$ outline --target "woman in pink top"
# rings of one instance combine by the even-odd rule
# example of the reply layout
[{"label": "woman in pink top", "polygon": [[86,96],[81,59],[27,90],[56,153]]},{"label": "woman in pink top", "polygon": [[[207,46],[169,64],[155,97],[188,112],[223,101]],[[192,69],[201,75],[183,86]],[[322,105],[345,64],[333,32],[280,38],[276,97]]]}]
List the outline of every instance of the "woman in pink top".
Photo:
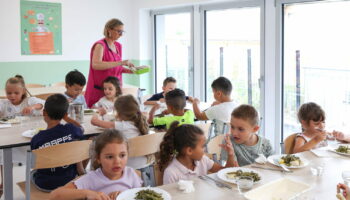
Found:
[{"label": "woman in pink top", "polygon": [[[124,31],[123,28],[123,24],[120,20],[116,19],[112,19],[107,22],[105,26],[104,31],[105,38],[98,41],[94,44],[91,50],[90,59],[90,67],[88,81],[85,96],[86,102],[88,107],[93,106],[100,98],[104,96],[102,86],[102,82],[109,76],[113,76],[118,78],[122,87],[122,73],[132,73],[131,68],[134,68],[134,66],[130,61],[126,60],[122,60],[122,47],[120,43],[116,42],[122,35]],[[129,67],[130,69],[123,68],[123,65]]]}]

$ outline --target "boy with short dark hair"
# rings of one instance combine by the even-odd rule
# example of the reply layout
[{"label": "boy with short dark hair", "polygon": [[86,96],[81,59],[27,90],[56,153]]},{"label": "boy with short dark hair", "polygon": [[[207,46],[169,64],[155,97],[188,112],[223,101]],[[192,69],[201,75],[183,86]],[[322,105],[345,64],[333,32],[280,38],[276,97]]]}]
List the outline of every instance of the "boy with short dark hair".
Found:
[{"label": "boy with short dark hair", "polygon": [[145,102],[144,101],[144,105],[156,105],[158,102],[163,103],[165,102],[164,96],[170,91],[174,90],[176,87],[176,79],[172,77],[167,77],[163,82],[162,92],[155,94],[151,97]]},{"label": "boy with short dark hair", "polygon": [[186,105],[186,97],[184,92],[180,89],[175,89],[173,90],[168,92],[165,97],[165,101],[167,106],[167,112],[172,115],[160,117],[155,117],[154,119],[154,114],[157,109],[159,109],[160,105],[158,104],[154,105],[151,110],[149,116],[148,122],[149,124],[153,124],[155,126],[166,125],[166,128],[169,128],[171,123],[174,121],[179,121],[181,125],[182,124],[194,124],[194,114],[192,110],[190,110],[184,109]]},{"label": "boy with short dark hair", "polygon": [[226,77],[220,77],[213,81],[211,85],[214,97],[216,101],[212,103],[212,106],[204,111],[200,111],[198,104],[199,104],[199,100],[190,96],[189,100],[193,105],[193,110],[197,119],[200,120],[216,120],[217,124],[218,132],[223,132],[223,123],[229,123],[230,121],[231,113],[236,106],[237,106],[235,102],[231,99],[232,84]]},{"label": "boy with short dark hair", "polygon": [[[230,127],[231,136],[230,137],[234,150],[237,162],[238,162],[239,166],[243,166],[248,165],[254,163],[256,158],[261,154],[267,157],[273,154],[273,150],[269,140],[257,134],[259,128],[259,118],[258,113],[254,107],[250,105],[243,104],[234,109],[231,116]],[[225,151],[221,151],[221,159],[225,160],[227,158],[227,154]]]},{"label": "boy with short dark hair", "polygon": [[83,108],[87,108],[86,102],[84,97],[82,94],[83,89],[86,83],[86,80],[83,74],[77,70],[72,70],[74,71],[71,71],[66,75],[65,80],[66,86],[65,86],[67,90],[66,91],[63,95],[67,98],[69,103],[76,104],[81,104],[85,107]]},{"label": "boy with short dark hair", "polygon": [[[63,143],[70,142],[76,140],[80,140],[84,138],[82,129],[79,123],[68,117],[67,112],[69,104],[66,98],[61,94],[56,94],[49,96],[45,103],[43,113],[43,118],[47,125],[47,129],[39,131],[31,140],[31,150],[39,149]],[[55,168],[47,169],[41,169],[32,171],[31,176],[32,179],[37,188],[43,191],[50,191],[64,185],[73,179],[78,175],[78,170],[80,175],[84,171],[82,167],[81,163],[67,166]],[[61,122],[62,119],[66,121],[67,123],[63,125]]]}]

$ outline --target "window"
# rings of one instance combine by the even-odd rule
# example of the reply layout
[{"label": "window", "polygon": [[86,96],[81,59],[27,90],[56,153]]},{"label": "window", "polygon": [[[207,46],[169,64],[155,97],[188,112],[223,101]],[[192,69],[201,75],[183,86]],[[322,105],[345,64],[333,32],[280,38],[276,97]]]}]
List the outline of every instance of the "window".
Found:
[{"label": "window", "polygon": [[260,110],[260,90],[259,83],[261,62],[260,55],[260,39],[261,35],[260,18],[260,7],[247,8],[237,8],[222,10],[213,10],[205,12],[205,32],[206,52],[205,56],[206,70],[206,98],[208,102],[214,101],[211,87],[211,83],[219,76],[224,76],[230,80],[233,86],[232,98],[239,103],[247,103],[253,105],[256,109]]},{"label": "window", "polygon": [[156,91],[158,92],[162,91],[163,80],[167,77],[172,76],[177,80],[177,88],[184,90],[186,94],[192,95],[193,83],[192,84],[193,79],[192,54],[192,40],[191,21],[192,17],[190,12],[185,12],[187,13],[163,14],[155,15],[155,33],[156,63],[155,61],[156,69]]},{"label": "window", "polygon": [[350,18],[350,2],[346,1],[340,2],[327,2],[297,3],[283,4],[283,57],[283,139],[293,133],[302,131],[297,116],[298,109],[301,104],[308,102],[314,102],[320,105],[326,113],[326,130],[349,130],[350,126],[349,122],[350,104],[350,58],[348,54],[350,51],[350,27],[347,25]]}]

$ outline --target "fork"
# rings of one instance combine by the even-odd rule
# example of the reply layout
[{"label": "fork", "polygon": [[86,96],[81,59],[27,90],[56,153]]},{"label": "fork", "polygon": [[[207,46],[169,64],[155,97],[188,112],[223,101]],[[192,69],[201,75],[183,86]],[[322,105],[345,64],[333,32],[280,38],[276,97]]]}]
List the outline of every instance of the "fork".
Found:
[{"label": "fork", "polygon": [[229,189],[233,189],[232,188],[230,185],[223,183],[221,183],[221,182],[214,179],[209,176],[205,175],[201,176],[199,176],[200,179],[206,181],[206,180],[210,180],[213,181],[216,185],[217,186],[221,188],[225,188],[224,187]]},{"label": "fork", "polygon": [[275,162],[275,163],[285,171],[287,172],[291,172],[291,170],[290,170],[284,165],[280,164],[278,160],[277,159],[273,161]]}]

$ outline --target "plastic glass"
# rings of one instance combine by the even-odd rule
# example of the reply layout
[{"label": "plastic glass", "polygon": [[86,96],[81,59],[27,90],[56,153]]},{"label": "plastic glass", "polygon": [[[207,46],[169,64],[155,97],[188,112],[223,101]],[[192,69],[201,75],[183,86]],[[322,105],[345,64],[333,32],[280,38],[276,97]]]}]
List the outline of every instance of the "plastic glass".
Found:
[{"label": "plastic glass", "polygon": [[321,176],[323,174],[324,168],[324,163],[313,163],[312,165],[311,163],[310,170],[312,174],[312,175],[317,176]]},{"label": "plastic glass", "polygon": [[343,171],[342,173],[342,177],[344,181],[344,185],[345,183],[348,187],[350,183],[350,171]]},{"label": "plastic glass", "polygon": [[253,178],[251,177],[246,176],[242,176],[237,179],[237,186],[240,194],[243,194],[251,189],[252,189],[254,182]]}]

